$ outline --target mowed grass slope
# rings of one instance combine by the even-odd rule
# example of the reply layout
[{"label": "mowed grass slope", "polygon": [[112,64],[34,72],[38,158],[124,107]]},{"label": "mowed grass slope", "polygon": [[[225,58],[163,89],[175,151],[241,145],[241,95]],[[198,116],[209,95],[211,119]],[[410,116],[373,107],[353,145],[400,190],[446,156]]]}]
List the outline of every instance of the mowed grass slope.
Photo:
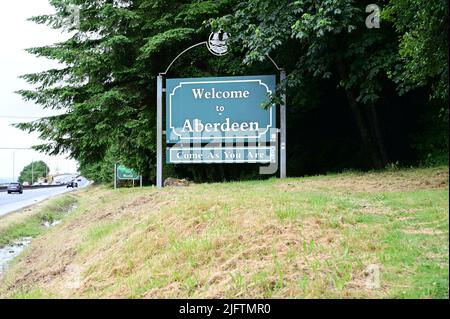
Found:
[{"label": "mowed grass slope", "polygon": [[[448,226],[449,208],[448,168],[415,169],[374,173],[351,173],[295,179],[194,185],[189,187],[158,190],[154,188],[112,190],[101,186],[77,192],[78,209],[64,218],[63,223],[37,238],[21,257],[17,259],[0,283],[0,296],[18,298],[50,297],[165,298],[448,298]],[[373,285],[374,269],[379,269],[379,288]]]},{"label": "mowed grass slope", "polygon": [[26,208],[15,214],[10,214],[0,218],[0,247],[9,244],[14,243],[15,241],[24,237],[36,237],[48,230],[44,224],[45,222],[52,223],[62,219],[66,213],[75,208],[76,196],[67,195],[65,196],[59,196],[51,201],[37,204],[31,208]]}]

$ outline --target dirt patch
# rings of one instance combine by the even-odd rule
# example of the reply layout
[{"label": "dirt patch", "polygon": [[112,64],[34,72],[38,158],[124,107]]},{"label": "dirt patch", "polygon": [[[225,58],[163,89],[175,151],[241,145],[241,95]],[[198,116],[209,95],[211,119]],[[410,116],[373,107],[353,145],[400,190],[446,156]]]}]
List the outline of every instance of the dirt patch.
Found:
[{"label": "dirt patch", "polygon": [[392,212],[388,207],[384,206],[380,203],[366,203],[362,205],[361,209],[361,213],[367,214],[380,215],[390,215],[393,213]]},{"label": "dirt patch", "polygon": [[428,228],[417,229],[411,228],[406,228],[408,229],[403,229],[402,231],[407,234],[412,234],[417,235],[415,234],[428,235],[442,235],[443,233],[443,232],[436,230]]},{"label": "dirt patch", "polygon": [[[345,286],[346,290],[344,293],[344,297],[349,297],[358,296],[358,298],[380,298],[386,295],[386,287],[383,286],[383,280],[382,275],[384,271],[382,268],[378,268],[379,265],[368,265],[363,268],[357,271],[352,274],[352,278]],[[379,275],[375,271],[377,267],[379,270]],[[373,266],[376,266],[375,270]]]},{"label": "dirt patch", "polygon": [[141,295],[144,299],[165,298],[172,298],[178,294],[181,290],[181,284],[178,282],[173,282],[162,288],[154,288],[150,290],[143,294]]},{"label": "dirt patch", "polygon": [[56,240],[53,245],[50,241],[45,240],[48,235],[44,235],[31,244],[28,254],[26,254],[21,262],[21,263],[27,267],[20,269],[13,278],[9,278],[7,272],[5,282],[6,291],[10,291],[19,287],[26,287],[37,283],[48,284],[61,277],[61,275],[65,273],[67,266],[72,262],[76,255],[76,251],[72,246],[71,240],[67,240],[65,245],[57,247]]},{"label": "dirt patch", "polygon": [[66,266],[65,271],[63,277],[64,286],[66,289],[75,290],[81,288],[82,284],[82,267],[76,264],[71,264]]}]

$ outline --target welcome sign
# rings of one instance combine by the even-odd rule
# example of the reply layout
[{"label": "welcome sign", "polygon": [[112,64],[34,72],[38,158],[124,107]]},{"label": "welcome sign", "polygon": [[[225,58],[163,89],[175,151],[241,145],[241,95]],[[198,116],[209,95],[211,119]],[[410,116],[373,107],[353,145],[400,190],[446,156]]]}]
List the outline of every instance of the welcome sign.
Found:
[{"label": "welcome sign", "polygon": [[201,143],[242,141],[265,142],[272,141],[277,137],[271,134],[271,129],[276,127],[276,113],[274,105],[267,109],[262,108],[263,103],[268,101],[275,92],[276,79],[274,75],[258,76],[225,77],[168,79],[166,83],[166,135],[168,144],[185,143]]},{"label": "welcome sign", "polygon": [[[249,163],[270,164],[260,168],[260,174],[274,174],[280,167],[280,178],[286,178],[286,72],[268,55],[267,59],[279,72],[279,85],[283,87],[278,100],[279,106],[269,103],[275,93],[276,75],[220,77],[167,79],[166,76],[176,60],[189,51],[206,45],[211,54],[219,57],[228,53],[229,34],[221,31],[211,33],[208,40],[190,46],[175,57],[164,71],[159,73],[156,78],[156,185],[163,188],[163,136],[166,135],[166,162],[170,164]],[[276,115],[277,110],[280,118],[278,130]],[[164,100],[166,104],[166,116],[163,112]],[[165,115],[166,119],[165,127],[163,121]]]}]

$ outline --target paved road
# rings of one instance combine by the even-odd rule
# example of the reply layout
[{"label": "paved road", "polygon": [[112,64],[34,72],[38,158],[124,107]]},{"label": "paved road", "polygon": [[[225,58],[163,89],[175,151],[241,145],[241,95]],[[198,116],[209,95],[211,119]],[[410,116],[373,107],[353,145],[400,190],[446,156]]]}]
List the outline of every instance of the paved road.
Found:
[{"label": "paved road", "polygon": [[[14,193],[9,195],[7,192],[0,192],[0,216],[3,216],[7,214],[42,201],[50,197],[60,194],[72,191],[74,190],[65,186],[50,188],[34,189],[32,190],[24,189],[23,194]],[[84,187],[88,185],[88,181],[84,177],[80,183],[79,181],[79,187]]]}]

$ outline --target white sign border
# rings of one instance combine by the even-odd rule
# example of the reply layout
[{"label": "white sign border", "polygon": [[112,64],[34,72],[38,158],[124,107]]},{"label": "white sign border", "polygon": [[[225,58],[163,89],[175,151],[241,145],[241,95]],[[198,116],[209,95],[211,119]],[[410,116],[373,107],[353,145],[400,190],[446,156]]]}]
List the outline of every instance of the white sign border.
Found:
[{"label": "white sign border", "polygon": [[[191,84],[206,84],[229,83],[235,83],[256,82],[260,85],[264,86],[268,94],[272,95],[272,91],[268,87],[261,79],[250,79],[248,80],[233,80],[211,81],[203,81],[185,82],[181,82],[174,88],[170,94],[169,99],[169,124],[171,132],[178,136],[180,140],[192,140],[201,139],[205,138],[201,136],[185,137],[177,133],[175,128],[172,124],[172,98],[175,94],[175,91],[180,88],[185,84],[187,85]],[[273,127],[273,121],[272,110],[274,106],[273,104],[269,109],[270,115],[270,122],[264,131],[257,136],[228,136],[218,138],[214,137],[214,140],[223,140],[240,138],[249,139],[255,138],[259,138],[268,132],[269,129]]]}]

